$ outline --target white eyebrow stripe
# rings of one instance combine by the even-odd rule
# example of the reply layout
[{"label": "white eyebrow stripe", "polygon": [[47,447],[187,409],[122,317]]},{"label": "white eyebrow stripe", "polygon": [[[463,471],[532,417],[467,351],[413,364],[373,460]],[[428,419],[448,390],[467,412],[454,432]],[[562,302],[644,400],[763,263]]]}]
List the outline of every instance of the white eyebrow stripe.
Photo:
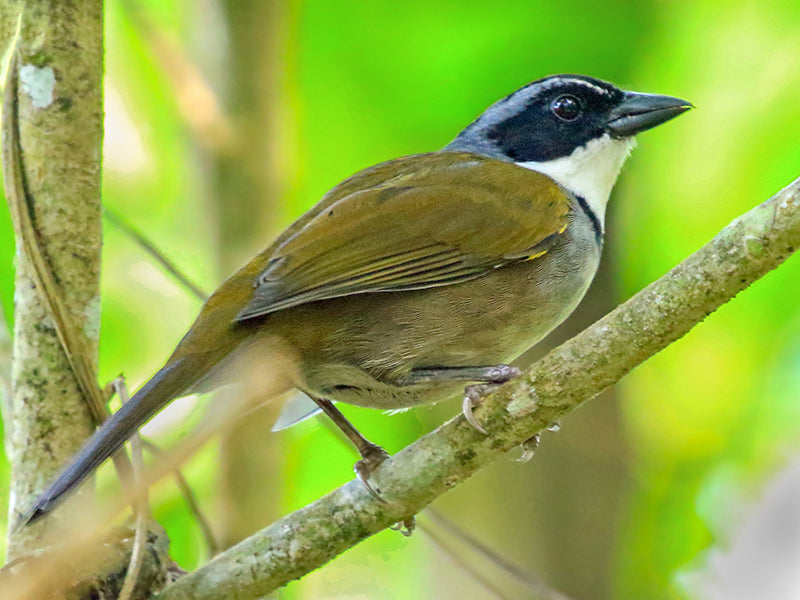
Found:
[{"label": "white eyebrow stripe", "polygon": [[541,86],[540,90],[546,90],[558,85],[562,85],[566,83],[574,84],[586,87],[606,96],[610,95],[609,91],[597,85],[585,80],[573,78],[557,78],[540,85]]}]

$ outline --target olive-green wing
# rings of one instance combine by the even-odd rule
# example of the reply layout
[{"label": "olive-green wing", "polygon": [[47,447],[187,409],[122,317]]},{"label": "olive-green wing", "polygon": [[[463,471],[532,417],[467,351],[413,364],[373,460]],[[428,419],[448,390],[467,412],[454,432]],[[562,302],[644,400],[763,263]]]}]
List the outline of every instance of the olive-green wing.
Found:
[{"label": "olive-green wing", "polygon": [[451,284],[472,279],[511,262],[530,259],[545,252],[566,228],[569,198],[550,178],[509,163],[477,155],[444,152],[416,157],[413,168],[391,170],[362,188],[350,179],[342,184],[348,191],[323,207],[275,247],[263,272],[258,276],[250,303],[236,316],[239,321],[309,302],[354,294],[419,289]]}]

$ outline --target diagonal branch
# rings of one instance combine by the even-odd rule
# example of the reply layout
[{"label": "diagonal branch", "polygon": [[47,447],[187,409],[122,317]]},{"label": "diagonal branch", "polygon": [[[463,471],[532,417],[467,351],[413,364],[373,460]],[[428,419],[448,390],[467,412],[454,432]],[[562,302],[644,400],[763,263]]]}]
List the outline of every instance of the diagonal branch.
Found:
[{"label": "diagonal branch", "polygon": [[374,500],[358,481],[351,481],[312,504],[281,519],[171,585],[158,596],[162,600],[234,598],[241,600],[258,598],[320,566],[367,537],[418,512],[431,501],[507,451],[525,441],[623,377],[629,371],[682,336],[705,317],[789,257],[800,244],[800,179],[729,225],[708,244],[611,313],[537,362],[521,377],[503,386],[474,413],[490,434],[482,436],[461,417],[456,417],[391,458],[375,474],[387,504]]},{"label": "diagonal branch", "polygon": [[163,252],[146,236],[121,215],[106,205],[103,212],[104,217],[114,226],[127,236],[146,253],[159,264],[182,286],[201,302],[205,302],[209,296],[199,285],[194,282]]}]

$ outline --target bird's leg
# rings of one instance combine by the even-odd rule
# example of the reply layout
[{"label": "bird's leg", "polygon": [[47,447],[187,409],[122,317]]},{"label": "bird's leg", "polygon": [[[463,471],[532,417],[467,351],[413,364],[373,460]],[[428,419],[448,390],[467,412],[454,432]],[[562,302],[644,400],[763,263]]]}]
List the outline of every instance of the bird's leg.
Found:
[{"label": "bird's leg", "polygon": [[462,412],[466,420],[477,430],[482,433],[487,434],[487,432],[478,422],[473,413],[473,409],[479,404],[483,397],[494,391],[500,385],[521,374],[520,369],[506,364],[501,364],[487,367],[447,367],[416,369],[412,371],[399,382],[400,385],[408,385],[454,381],[474,381],[480,383],[469,385],[465,388],[462,406]]},{"label": "bird's leg", "polygon": [[354,471],[356,475],[372,496],[382,502],[386,502],[369,483],[369,477],[376,468],[389,457],[388,453],[379,446],[366,439],[334,405],[329,399],[311,397],[319,407],[336,425],[354,445],[362,458],[354,466]]}]

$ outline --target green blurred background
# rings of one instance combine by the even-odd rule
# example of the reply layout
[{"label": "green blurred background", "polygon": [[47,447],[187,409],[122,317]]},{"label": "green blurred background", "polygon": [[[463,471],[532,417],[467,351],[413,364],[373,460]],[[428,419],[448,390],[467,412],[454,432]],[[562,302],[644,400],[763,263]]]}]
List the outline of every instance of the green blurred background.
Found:
[{"label": "green blurred background", "polygon": [[[630,89],[684,97],[698,109],[643,136],[612,196],[604,265],[586,302],[548,343],[572,334],[671,268],[726,224],[800,175],[800,5],[794,0],[560,0],[359,2],[224,0],[107,0],[105,205],[140,230],[208,291],[341,179],[364,167],[397,156],[440,148],[490,103],[535,78],[563,71],[603,77]],[[794,258],[692,331],[548,434],[532,462],[501,461],[435,503],[441,513],[500,554],[577,599],[692,598],[681,582],[737,530],[737,507],[757,502],[766,483],[798,454],[800,417],[800,261]],[[354,454],[316,418],[286,432],[267,433],[276,409],[267,407],[234,433],[207,446],[184,469],[221,543],[227,545],[350,479]],[[133,387],[157,370],[201,305],[150,259],[132,239],[106,220],[100,377],[104,381],[123,371]],[[385,531],[278,594],[283,599],[485,598],[494,596],[422,532],[408,539]],[[368,437],[395,452],[458,411],[458,401],[393,416],[367,410],[344,409]],[[152,493],[156,515],[171,535],[173,557],[189,570],[208,558],[202,537],[174,485],[167,480]],[[7,322],[13,322],[13,239],[7,210],[0,210],[0,299]],[[147,432],[166,447],[175,442],[204,411],[186,400],[167,411]],[[496,569],[487,575],[510,597],[530,597]],[[7,490],[8,467],[1,463],[0,490]]]}]

